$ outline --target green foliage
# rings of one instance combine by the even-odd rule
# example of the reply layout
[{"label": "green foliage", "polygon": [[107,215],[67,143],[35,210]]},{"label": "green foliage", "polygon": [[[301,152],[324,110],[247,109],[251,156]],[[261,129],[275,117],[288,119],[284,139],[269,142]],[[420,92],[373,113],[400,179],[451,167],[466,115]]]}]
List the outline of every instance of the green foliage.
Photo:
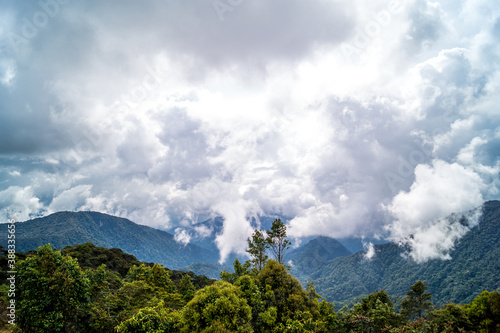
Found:
[{"label": "green foliage", "polygon": [[170,277],[172,281],[177,286],[185,275],[189,275],[196,290],[200,289],[212,284],[212,283],[216,281],[214,279],[210,279],[205,276],[201,275],[197,275],[194,273],[190,271],[189,272],[173,270]]},{"label": "green foliage", "polygon": [[388,332],[393,333],[422,333],[426,332],[433,333],[442,333],[440,332],[434,332],[430,327],[429,323],[423,318],[418,318],[417,320],[409,322],[407,322],[395,328],[393,328]]},{"label": "green foliage", "polygon": [[235,260],[233,264],[234,269],[234,273],[230,273],[225,270],[223,270],[220,274],[220,279],[226,282],[233,284],[236,282],[239,277],[250,274],[252,273],[250,269],[251,264],[248,260],[243,264],[241,264],[237,257]]},{"label": "green foliage", "polygon": [[72,257],[77,259],[81,268],[86,269],[93,269],[102,265],[105,264],[108,270],[118,273],[121,277],[125,277],[130,268],[134,265],[139,265],[140,263],[135,256],[124,253],[121,249],[115,248],[110,249],[96,246],[94,244],[86,242],[88,243],[72,246],[67,246],[61,251],[63,255],[69,255]]},{"label": "green foliage", "polygon": [[419,280],[415,284],[411,286],[409,291],[407,291],[407,297],[402,301],[401,306],[401,313],[405,318],[410,319],[420,318],[424,317],[427,312],[431,310],[433,306],[431,300],[431,294],[425,292],[427,286],[423,282]]},{"label": "green foliage", "polygon": [[277,319],[277,308],[272,306],[268,308],[265,311],[258,313],[256,322],[255,327],[256,325],[256,331],[259,332],[267,332],[271,331],[274,326],[275,328],[275,324]]},{"label": "green foliage", "polygon": [[376,307],[377,302],[379,302],[383,304],[386,304],[392,308],[393,308],[393,304],[389,296],[385,290],[381,290],[379,291],[377,290],[376,292],[372,293],[366,297],[361,300],[362,301],[361,305],[362,309],[362,311],[366,312]]},{"label": "green foliage", "polygon": [[339,325],[339,320],[338,316],[335,311],[335,308],[333,304],[326,301],[327,300],[322,300],[319,304],[319,317],[321,321],[321,324],[323,328],[323,331],[328,332],[333,332]]},{"label": "green foliage", "polygon": [[190,301],[194,296],[196,290],[192,282],[192,278],[187,274],[185,275],[184,275],[179,284],[177,287],[178,291],[186,303]]},{"label": "green foliage", "polygon": [[223,265],[216,263],[195,263],[185,267],[179,268],[179,270],[186,272],[196,272],[197,275],[205,276],[210,279],[219,279],[220,272],[225,269],[231,269],[232,265],[223,264]]},{"label": "green foliage", "polygon": [[382,290],[371,294],[367,297],[362,299],[361,303],[357,303],[348,313],[347,309],[342,309],[340,313],[341,321],[341,326],[347,331],[352,330],[354,331],[367,330],[375,332],[385,332],[400,325],[401,321],[401,316],[394,311],[393,304],[386,291]]},{"label": "green foliage", "polygon": [[113,328],[122,322],[137,314],[140,309],[157,306],[160,302],[163,306],[175,309],[181,309],[186,303],[181,295],[173,293],[169,293],[163,288],[151,285],[144,280],[140,279],[129,282],[124,282],[121,288],[115,291],[110,291],[92,303],[89,313],[89,325],[91,330],[87,332],[113,332]]},{"label": "green foliage", "polygon": [[480,332],[500,332],[500,292],[498,291],[490,292],[484,291],[472,301],[471,304],[466,307],[466,311],[474,327]]},{"label": "green foliage", "polygon": [[90,283],[90,289],[91,301],[95,301],[101,298],[105,295],[111,291],[117,290],[121,287],[123,283],[121,278],[118,274],[113,272],[106,269],[106,265],[103,264],[94,270],[88,270],[87,273]]},{"label": "green foliage", "polygon": [[256,270],[260,271],[263,268],[268,259],[266,252],[269,247],[269,242],[265,238],[262,232],[256,229],[253,234],[251,239],[247,238],[248,246],[247,252],[251,255],[251,262]]},{"label": "green foliage", "polygon": [[118,333],[155,333],[176,332],[180,332],[180,328],[182,327],[182,313],[177,310],[173,310],[167,307],[166,308],[162,302],[157,307],[149,307],[141,309],[137,314],[122,323],[115,328]]},{"label": "green foliage", "polygon": [[306,291],[309,301],[313,302],[316,300],[317,300],[321,299],[321,297],[316,291],[316,289],[313,281],[308,281],[306,287]]},{"label": "green foliage", "polygon": [[[0,285],[2,284],[6,284],[7,282],[6,278],[8,277],[7,271],[11,270],[8,266],[8,260],[9,262],[8,254],[8,250],[2,246],[0,244]],[[27,255],[27,254],[20,252],[15,252],[15,258],[16,262],[22,260],[26,259]],[[6,224],[0,224],[0,226],[4,226],[5,229],[8,225]],[[7,237],[5,237],[5,240],[7,240]]]},{"label": "green foliage", "polygon": [[250,323],[252,316],[250,307],[245,299],[241,297],[241,292],[238,287],[224,281],[217,281],[212,285],[198,291],[195,296],[186,306],[183,313],[183,332],[212,332],[224,330],[235,332],[253,332]]},{"label": "green foliage", "polygon": [[462,306],[450,303],[445,306],[445,308],[433,311],[429,314],[429,330],[437,332],[458,332],[462,331],[469,332],[474,328],[471,323],[467,313]]},{"label": "green foliage", "polygon": [[291,243],[287,238],[286,227],[284,223],[279,219],[275,219],[272,224],[271,229],[266,231],[267,235],[267,241],[276,261],[281,264],[284,264],[284,257],[291,244]]},{"label": "green foliage", "polygon": [[252,318],[251,322],[254,332],[271,332],[276,325],[277,315],[277,308],[273,306],[269,306],[264,300],[264,295],[255,276],[248,275],[244,275],[236,281],[235,285],[239,287],[241,292],[241,297],[245,299],[252,310]]},{"label": "green foliage", "polygon": [[156,263],[151,267],[142,263],[140,266],[132,266],[127,274],[126,279],[128,281],[145,281],[145,282],[161,291],[168,292],[172,292],[176,289],[170,278],[171,272],[158,263]]},{"label": "green foliage", "polygon": [[9,287],[7,284],[3,284],[1,285],[0,286],[0,327],[4,327],[7,324],[10,319],[7,315],[8,313],[7,307],[9,306],[10,302],[8,295],[9,291]]},{"label": "green foliage", "polygon": [[[171,271],[157,264],[141,263],[134,257],[124,253],[119,249],[108,249],[97,247],[90,243],[71,247],[67,247],[61,252],[52,250],[55,261],[65,263],[70,271],[75,270],[80,273],[86,284],[86,292],[78,295],[84,295],[85,301],[77,307],[77,319],[67,315],[78,297],[66,299],[64,294],[57,297],[51,294],[65,287],[67,292],[71,291],[69,287],[58,281],[64,278],[65,273],[38,275],[30,268],[28,273],[32,274],[31,285],[50,282],[58,285],[39,290],[50,288],[50,292],[41,292],[39,296],[45,296],[43,303],[50,307],[51,302],[59,303],[53,310],[62,309],[63,314],[54,314],[67,330],[79,331],[82,326],[85,333],[100,332],[114,332],[114,328],[119,324],[137,314],[140,309],[147,307],[154,307],[161,302],[166,308],[175,309],[182,309],[193,296],[195,291],[213,282],[205,277],[178,271]],[[33,260],[40,261],[40,256],[47,257],[47,249],[16,254],[19,266],[32,265]],[[6,326],[7,303],[8,299],[6,293],[0,293],[0,327]],[[18,313],[19,321],[24,321],[29,325],[36,324],[36,319],[33,324],[30,319],[26,319],[25,312]],[[86,270],[82,270],[78,262],[69,256],[70,253],[83,263]],[[6,290],[7,286],[2,284],[0,291]],[[129,272],[122,273],[125,267],[129,267]],[[70,302],[70,306],[65,306],[63,300]],[[24,292],[30,291],[30,297],[35,293],[29,289]],[[170,276],[174,277],[176,284],[170,280]],[[180,293],[176,293],[176,289],[180,289]],[[50,319],[50,312],[46,318]],[[54,328],[55,333],[59,328]],[[57,269],[64,271],[62,267]]]},{"label": "green foliage", "polygon": [[264,292],[263,299],[267,307],[275,307],[277,310],[277,324],[285,323],[287,318],[293,318],[296,312],[309,310],[313,307],[299,281],[289,273],[283,265],[274,260],[269,260],[265,266],[257,276],[261,288]]},{"label": "green foliage", "polygon": [[17,273],[16,280],[17,313],[18,317],[17,324],[25,332],[60,332],[77,331],[81,323],[81,319],[90,299],[90,282],[88,277],[78,264],[76,259],[62,255],[60,251],[54,251],[49,244],[39,248],[36,256],[32,256],[16,264]]},{"label": "green foliage", "polygon": [[115,326],[119,324],[122,321],[127,319],[132,313],[126,313],[123,308],[123,304],[114,293],[107,293],[91,304],[88,313],[88,320],[87,318],[88,326],[86,332],[90,333],[109,332],[113,332]]},{"label": "green foliage", "polygon": [[265,311],[265,307],[262,298],[262,294],[256,280],[253,276],[245,275],[240,277],[234,284],[240,288],[241,297],[245,299],[247,303],[252,309],[252,314],[253,322],[256,323],[258,322],[258,317],[261,312]]}]

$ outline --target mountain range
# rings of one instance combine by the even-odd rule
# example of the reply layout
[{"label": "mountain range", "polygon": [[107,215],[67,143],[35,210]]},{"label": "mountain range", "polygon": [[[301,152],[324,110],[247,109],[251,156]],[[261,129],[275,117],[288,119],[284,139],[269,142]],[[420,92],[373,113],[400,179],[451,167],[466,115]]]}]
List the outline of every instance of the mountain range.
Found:
[{"label": "mountain range", "polygon": [[[16,250],[22,252],[35,249],[48,243],[59,250],[69,245],[83,244],[89,242],[97,246],[109,248],[120,248],[125,252],[136,256],[139,260],[149,262],[159,262],[171,269],[175,269],[199,262],[217,263],[219,254],[192,244],[184,245],[176,242],[173,235],[167,232],[142,225],[137,224],[127,219],[96,212],[58,212],[45,217],[16,223]],[[0,235],[7,235],[7,224],[0,224]],[[0,245],[6,247],[8,238],[3,236],[0,240]]]},{"label": "mountain range", "polygon": [[[314,281],[318,293],[340,306],[382,288],[395,297],[403,296],[411,285],[420,279],[428,286],[435,304],[441,304],[445,302],[466,303],[483,290],[500,290],[500,201],[489,201],[484,204],[483,213],[478,225],[474,227],[458,242],[450,253],[452,260],[431,260],[424,263],[417,263],[405,256],[405,249],[393,243],[374,244],[375,255],[370,259],[366,259],[366,251],[351,251],[359,248],[360,240],[337,240],[323,236],[311,239],[297,248],[289,250],[286,257],[292,273],[303,283]],[[98,246],[109,248],[119,248],[143,261],[158,262],[171,269],[180,269],[216,278],[222,269],[230,270],[232,262],[219,266],[217,250],[213,242],[214,236],[185,246],[176,242],[173,235],[168,232],[136,224],[130,220],[96,212],[60,212],[42,218],[16,223],[16,246],[18,251],[29,251],[47,243],[60,250],[68,245],[82,244],[90,242]],[[214,229],[221,228],[223,222],[220,218],[204,222]],[[0,234],[7,235],[7,225],[0,223]],[[0,245],[7,247],[7,237],[1,237]]]}]

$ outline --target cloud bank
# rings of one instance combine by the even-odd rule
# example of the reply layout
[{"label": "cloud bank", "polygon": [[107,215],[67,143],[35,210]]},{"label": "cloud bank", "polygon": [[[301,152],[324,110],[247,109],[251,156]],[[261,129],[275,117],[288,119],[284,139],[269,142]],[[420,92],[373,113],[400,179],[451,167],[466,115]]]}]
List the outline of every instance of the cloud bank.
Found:
[{"label": "cloud bank", "polygon": [[264,215],[288,216],[289,234],[294,238],[324,234],[333,237],[381,237],[411,244],[413,259],[446,258],[454,242],[469,228],[445,219],[450,213],[465,212],[499,196],[500,116],[497,109],[500,99],[500,5],[493,1],[399,1],[347,2],[316,0],[305,3],[298,1],[157,1],[106,3],[98,1],[44,0],[33,4],[2,2],[0,14],[0,218],[24,220],[62,210],[95,210],[129,218],[141,224],[172,230],[181,244],[210,233],[197,222],[213,216],[224,216],[224,229],[215,238],[223,260],[232,252],[243,253],[253,226],[251,220]]}]

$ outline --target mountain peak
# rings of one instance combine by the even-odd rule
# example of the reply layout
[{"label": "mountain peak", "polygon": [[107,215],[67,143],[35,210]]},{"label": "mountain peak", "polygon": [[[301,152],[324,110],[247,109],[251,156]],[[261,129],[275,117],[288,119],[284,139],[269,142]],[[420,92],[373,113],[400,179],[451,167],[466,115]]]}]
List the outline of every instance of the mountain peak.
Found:
[{"label": "mountain peak", "polygon": [[335,239],[325,236],[320,236],[311,240],[306,244],[289,252],[288,258],[292,261],[294,266],[300,271],[306,272],[317,267],[321,264],[329,260],[339,257],[350,255],[352,253]]}]

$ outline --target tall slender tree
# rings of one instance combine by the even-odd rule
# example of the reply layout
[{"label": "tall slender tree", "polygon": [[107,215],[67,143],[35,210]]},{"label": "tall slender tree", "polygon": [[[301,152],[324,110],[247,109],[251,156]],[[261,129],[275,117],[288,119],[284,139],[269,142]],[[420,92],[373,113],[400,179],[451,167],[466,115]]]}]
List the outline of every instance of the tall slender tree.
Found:
[{"label": "tall slender tree", "polygon": [[275,219],[272,224],[271,230],[266,231],[267,235],[267,241],[270,248],[277,262],[284,265],[284,257],[291,244],[291,243],[287,238],[286,227],[284,223],[279,219]]},{"label": "tall slender tree", "polygon": [[402,301],[401,306],[401,314],[407,318],[407,319],[422,318],[428,311],[432,310],[431,294],[425,292],[427,286],[423,282],[419,280],[415,284],[411,286],[409,291],[407,291],[407,297]]},{"label": "tall slender tree", "polygon": [[254,267],[259,271],[263,268],[268,259],[268,254],[267,256],[266,252],[269,247],[269,243],[266,240],[263,233],[260,230],[256,229],[253,234],[252,237],[247,239],[248,243],[248,248],[246,251],[251,255],[251,261]]}]

